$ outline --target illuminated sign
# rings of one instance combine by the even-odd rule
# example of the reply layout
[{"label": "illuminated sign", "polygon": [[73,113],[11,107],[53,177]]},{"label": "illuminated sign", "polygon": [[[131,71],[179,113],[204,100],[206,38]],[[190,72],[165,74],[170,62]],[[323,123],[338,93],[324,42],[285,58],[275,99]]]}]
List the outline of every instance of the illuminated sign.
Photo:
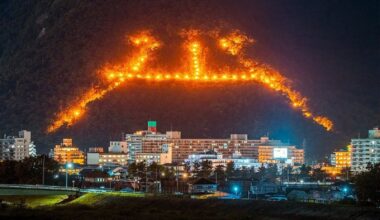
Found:
[{"label": "illuminated sign", "polygon": [[156,127],[156,121],[148,121],[148,127]]},{"label": "illuminated sign", "polygon": [[288,154],[287,148],[274,148],[273,151],[273,158],[278,159],[286,159]]}]

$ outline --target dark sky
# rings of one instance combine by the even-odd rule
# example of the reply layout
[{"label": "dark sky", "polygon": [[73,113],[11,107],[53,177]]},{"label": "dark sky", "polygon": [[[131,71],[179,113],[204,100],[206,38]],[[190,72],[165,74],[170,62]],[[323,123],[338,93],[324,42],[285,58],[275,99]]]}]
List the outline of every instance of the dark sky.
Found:
[{"label": "dark sky", "polygon": [[[0,133],[14,133],[20,129],[30,129],[35,138],[39,152],[45,152],[63,137],[72,136],[76,144],[83,148],[98,145],[107,146],[109,140],[120,138],[122,132],[129,132],[146,127],[146,120],[153,119],[158,121],[159,130],[164,131],[171,128],[182,131],[184,137],[227,137],[231,133],[247,133],[253,139],[269,133],[271,138],[277,138],[298,145],[306,138],[308,155],[318,159],[337,148],[344,147],[352,137],[365,136],[368,129],[380,124],[380,64],[380,3],[375,1],[197,1],[30,1],[15,0],[0,2],[0,104]],[[329,133],[291,109],[283,97],[255,84],[243,84],[226,86],[193,86],[171,83],[162,84],[133,82],[110,93],[102,100],[92,103],[86,116],[73,127],[61,129],[57,133],[47,135],[42,133],[56,111],[96,81],[96,70],[107,62],[114,62],[125,53],[124,35],[146,27],[153,29],[162,39],[170,42],[171,35],[180,29],[189,27],[207,29],[218,27],[229,29],[237,28],[253,37],[257,42],[248,52],[250,56],[273,67],[292,80],[294,87],[310,98],[310,103],[316,112],[331,117],[335,124],[335,131]],[[46,32],[44,36],[38,37],[44,27]]]}]

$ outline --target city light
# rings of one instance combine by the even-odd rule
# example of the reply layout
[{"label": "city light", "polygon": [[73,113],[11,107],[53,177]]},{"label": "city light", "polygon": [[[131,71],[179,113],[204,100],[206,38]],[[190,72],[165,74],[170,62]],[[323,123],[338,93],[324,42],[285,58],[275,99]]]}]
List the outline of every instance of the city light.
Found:
[{"label": "city light", "polygon": [[234,186],[233,189],[233,190],[237,196],[239,189],[239,187],[238,186]]},{"label": "city light", "polygon": [[[153,60],[153,53],[161,47],[161,43],[148,31],[141,32],[128,38],[135,51],[125,62],[118,65],[106,65],[100,70],[102,81],[100,85],[91,88],[71,103],[68,103],[66,109],[56,114],[56,119],[47,127],[47,132],[52,132],[65,125],[70,126],[80,119],[86,111],[87,104],[96,100],[104,97],[104,95],[130,80],[182,81],[184,82],[189,81],[203,83],[227,83],[249,81],[259,83],[267,88],[279,93],[286,97],[293,108],[299,111],[305,118],[309,118],[329,131],[333,129],[333,122],[328,118],[324,116],[318,115],[312,111],[308,103],[308,99],[299,92],[292,88],[290,81],[276,70],[266,65],[247,57],[243,50],[249,45],[253,43],[253,40],[239,31],[234,31],[226,35],[216,35],[204,34],[199,30],[190,30],[182,33],[187,48],[183,55],[178,54],[178,57],[188,57],[186,63],[178,66],[178,70],[172,71],[167,71],[160,69],[151,68],[148,63]],[[238,66],[230,67],[231,71],[227,71],[218,69],[211,69],[206,64],[207,46],[202,42],[202,38],[213,38],[219,45],[220,51],[225,53],[237,60]]]},{"label": "city light", "polygon": [[74,163],[67,163],[66,166],[67,169],[72,169],[74,165],[72,164]]}]

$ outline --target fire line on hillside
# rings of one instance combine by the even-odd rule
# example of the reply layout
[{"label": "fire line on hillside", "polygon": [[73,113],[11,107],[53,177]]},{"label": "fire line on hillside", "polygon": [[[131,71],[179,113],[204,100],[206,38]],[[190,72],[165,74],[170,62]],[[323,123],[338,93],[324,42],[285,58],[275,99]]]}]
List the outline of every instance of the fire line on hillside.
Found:
[{"label": "fire line on hillside", "polygon": [[[90,89],[75,101],[67,106],[67,108],[57,114],[56,118],[52,124],[48,126],[47,132],[52,132],[65,125],[70,126],[80,119],[85,112],[87,104],[95,100],[100,99],[107,93],[131,80],[179,81],[189,81],[203,83],[230,83],[246,81],[258,82],[266,87],[283,95],[288,99],[292,107],[300,111],[305,118],[309,118],[330,132],[333,128],[333,123],[328,117],[317,114],[311,110],[308,104],[308,99],[290,86],[290,80],[272,68],[247,57],[244,51],[245,47],[253,43],[253,39],[244,34],[239,31],[233,31],[225,35],[213,32],[213,34],[205,33],[198,30],[189,30],[180,33],[184,38],[184,52],[187,62],[182,65],[177,72],[171,72],[154,69],[149,67],[149,62],[154,56],[154,52],[162,46],[161,42],[149,31],[144,31],[128,37],[130,43],[135,49],[134,54],[130,57],[128,61],[117,65],[107,65],[100,70],[105,85]],[[229,72],[219,69],[210,69],[207,65],[207,45],[204,45],[202,38],[205,35],[212,38],[221,52],[226,53],[236,59],[239,65]]]}]

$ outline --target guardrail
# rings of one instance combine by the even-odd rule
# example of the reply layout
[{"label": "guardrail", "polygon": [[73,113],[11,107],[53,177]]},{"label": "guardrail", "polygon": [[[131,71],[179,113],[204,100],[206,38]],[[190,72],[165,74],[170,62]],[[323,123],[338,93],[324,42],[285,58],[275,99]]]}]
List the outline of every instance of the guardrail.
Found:
[{"label": "guardrail", "polygon": [[73,187],[66,187],[58,186],[40,185],[36,185],[18,184],[0,184],[0,188],[17,189],[24,189],[43,190],[48,190],[63,191],[67,191],[78,192],[79,190],[79,188]]}]

